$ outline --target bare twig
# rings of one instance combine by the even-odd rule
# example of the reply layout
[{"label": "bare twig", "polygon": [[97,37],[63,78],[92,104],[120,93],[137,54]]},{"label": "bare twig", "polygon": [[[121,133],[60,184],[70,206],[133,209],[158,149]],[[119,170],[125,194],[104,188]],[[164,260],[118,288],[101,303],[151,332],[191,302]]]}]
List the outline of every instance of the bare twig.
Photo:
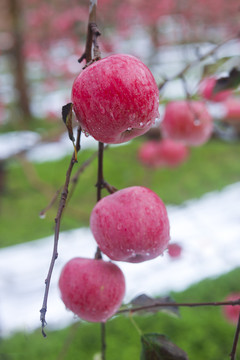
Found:
[{"label": "bare twig", "polygon": [[199,302],[193,303],[189,302],[185,303],[167,302],[164,303],[164,302],[151,305],[141,306],[142,307],[129,308],[123,309],[118,311],[117,314],[129,313],[133,313],[145,310],[148,310],[163,307],[193,307],[212,306],[225,306],[230,305],[234,306],[236,305],[240,305],[240,299],[232,301],[212,302]]},{"label": "bare twig", "polygon": [[[75,153],[74,151],[66,174],[66,178],[62,193],[56,218],[55,219],[55,228],[54,243],[52,256],[47,277],[45,281],[45,289],[42,307],[40,311],[40,320],[42,324],[42,333],[45,338],[47,333],[44,332],[44,328],[46,325],[46,318],[47,306],[48,296],[51,278],[55,262],[58,256],[58,244],[60,228],[61,219],[68,195],[68,189],[71,175],[73,167],[75,163]],[[76,144],[77,151],[81,150],[80,149],[80,145],[81,129],[79,126],[78,130]]]},{"label": "bare twig", "polygon": [[234,39],[235,37],[233,39],[232,35],[231,37],[218,44],[209,51],[206,53],[200,56],[194,61],[186,65],[180,72],[173,76],[174,77],[164,79],[164,81],[158,86],[159,90],[160,92],[168,82],[175,80],[179,78],[182,78],[189,69],[195,66],[202,61],[206,59],[210,56],[216,53],[217,50],[228,42]]},{"label": "bare twig", "polygon": [[100,360],[104,360],[107,358],[105,357],[106,351],[106,328],[105,323],[104,323],[99,324],[101,325],[101,355],[102,359]]},{"label": "bare twig", "polygon": [[234,338],[232,349],[230,354],[230,358],[231,360],[235,360],[236,359],[236,355],[237,345],[239,340],[240,328],[240,313],[238,319],[238,320],[235,333]]},{"label": "bare twig", "polygon": [[87,65],[92,62],[92,45],[94,45],[94,60],[97,60],[101,58],[101,56],[99,48],[97,41],[97,39],[101,34],[96,24],[96,14],[97,0],[90,0],[89,12],[88,27],[86,43],[85,50],[83,54],[79,59],[78,62],[81,63],[85,58],[86,62],[86,66]]}]

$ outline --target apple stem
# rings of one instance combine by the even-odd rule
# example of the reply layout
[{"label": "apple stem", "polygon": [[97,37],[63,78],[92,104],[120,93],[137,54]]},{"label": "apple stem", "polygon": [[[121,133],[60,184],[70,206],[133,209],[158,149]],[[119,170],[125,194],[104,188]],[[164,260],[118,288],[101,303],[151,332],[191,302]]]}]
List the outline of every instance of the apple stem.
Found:
[{"label": "apple stem", "polygon": [[[73,167],[75,163],[75,152],[74,150],[66,175],[65,183],[62,190],[61,197],[56,218],[55,219],[55,226],[54,243],[51,261],[50,264],[46,280],[45,281],[45,288],[43,302],[42,307],[40,311],[40,320],[42,324],[42,333],[45,338],[47,333],[44,332],[44,328],[47,324],[46,320],[47,304],[51,278],[55,262],[58,256],[58,244],[60,228],[61,219],[66,203],[68,195],[68,189],[71,175]],[[80,149],[81,129],[80,126],[77,133],[76,148],[77,153]]]}]

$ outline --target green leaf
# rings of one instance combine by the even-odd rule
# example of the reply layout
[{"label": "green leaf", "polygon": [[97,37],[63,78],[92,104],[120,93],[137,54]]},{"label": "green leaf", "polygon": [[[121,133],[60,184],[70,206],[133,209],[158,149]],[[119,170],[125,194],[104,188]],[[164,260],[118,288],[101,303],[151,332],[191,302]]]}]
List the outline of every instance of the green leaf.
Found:
[{"label": "green leaf", "polygon": [[[169,313],[172,315],[176,315],[179,316],[179,310],[177,306],[172,306],[175,302],[172,298],[168,296],[166,297],[160,297],[152,298],[145,294],[141,294],[133,299],[131,301],[128,305],[129,307],[133,309],[137,307],[146,307],[146,309],[144,309],[134,312],[135,313],[139,315],[149,313],[155,313],[161,311]],[[169,307],[168,304],[172,304]]]},{"label": "green leaf", "polygon": [[155,333],[148,333],[141,336],[142,350],[140,360],[188,360],[187,354],[180,348],[174,344],[163,335]]},{"label": "green leaf", "polygon": [[62,117],[63,121],[65,124],[67,128],[69,137],[72,142],[76,141],[75,140],[73,135],[72,118],[72,109],[73,105],[72,103],[68,103],[62,107]]},{"label": "green leaf", "polygon": [[203,78],[211,76],[215,74],[215,73],[219,73],[222,71],[224,71],[224,65],[228,62],[231,57],[224,57],[214,61],[213,63],[209,63],[204,65],[203,70],[202,76]]},{"label": "green leaf", "polygon": [[230,71],[229,76],[218,78],[214,87],[213,92],[214,94],[224,90],[231,89],[233,89],[239,86],[240,84],[240,69],[234,68]]}]

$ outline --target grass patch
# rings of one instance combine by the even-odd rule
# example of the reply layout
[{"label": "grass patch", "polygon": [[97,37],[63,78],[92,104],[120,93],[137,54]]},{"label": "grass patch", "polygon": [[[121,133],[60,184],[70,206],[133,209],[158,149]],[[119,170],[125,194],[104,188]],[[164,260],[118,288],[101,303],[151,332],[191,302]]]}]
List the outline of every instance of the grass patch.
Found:
[{"label": "grass patch", "polygon": [[[235,328],[224,319],[221,307],[204,307],[200,308],[180,308],[180,318],[171,316],[165,313],[159,313],[154,315],[134,316],[136,322],[143,333],[154,332],[165,334],[170,340],[186,351],[190,360],[214,360],[218,359],[225,360],[229,359],[229,354],[231,350]],[[100,324],[77,323],[63,330],[48,332],[48,337],[44,339],[39,329],[32,334],[22,333],[16,334],[8,339],[2,339],[0,343],[0,358],[4,360],[40,360],[44,359],[53,360],[64,360],[80,359],[93,360],[100,348]],[[120,316],[108,322],[106,326],[107,340],[107,350],[106,359],[117,360],[136,360],[140,358],[140,337],[127,316]],[[192,286],[183,292],[171,294],[174,299],[180,302],[187,301],[191,302],[200,301],[222,301],[230,292],[239,291],[240,268],[218,278],[205,280]],[[239,346],[236,359],[240,357],[240,346]]]},{"label": "grass patch", "polygon": [[[175,169],[152,170],[140,165],[137,159],[137,150],[145,138],[141,137],[124,146],[109,148],[104,155],[104,171],[105,179],[111,184],[120,189],[125,187],[137,185],[146,186],[150,188],[160,196],[166,204],[179,204],[186,200],[199,197],[207,192],[221,189],[227,185],[240,180],[240,164],[239,160],[240,148],[240,143],[227,143],[217,140],[212,140],[202,147],[192,148],[189,160],[184,164]],[[39,218],[39,213],[49,202],[57,190],[65,182],[65,175],[70,159],[70,155],[60,161],[31,164],[22,163],[17,159],[11,160],[7,165],[7,172],[6,189],[0,200],[0,222],[1,234],[0,247],[7,246],[36,239],[53,234],[54,228],[54,219],[56,215],[58,202],[48,213],[44,220]],[[87,168],[81,176],[73,197],[65,211],[60,230],[66,230],[88,225],[91,211],[96,201],[96,192],[95,185],[97,177],[97,159]],[[76,166],[74,173],[78,168],[94,152],[89,150],[80,152],[79,157],[79,162]],[[104,191],[104,195],[108,194]]]}]

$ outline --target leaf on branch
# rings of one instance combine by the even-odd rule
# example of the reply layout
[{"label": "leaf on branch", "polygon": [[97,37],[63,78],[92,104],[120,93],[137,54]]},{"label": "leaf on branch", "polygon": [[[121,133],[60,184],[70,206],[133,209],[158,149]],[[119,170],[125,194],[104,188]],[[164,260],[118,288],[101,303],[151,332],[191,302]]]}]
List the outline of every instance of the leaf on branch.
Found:
[{"label": "leaf on branch", "polygon": [[153,333],[143,334],[141,338],[142,350],[140,360],[188,360],[188,356],[184,351],[169,340],[165,336],[161,334]]},{"label": "leaf on branch", "polygon": [[133,299],[131,301],[128,305],[130,305],[130,310],[131,308],[140,307],[148,307],[149,305],[149,308],[143,309],[135,312],[138,314],[153,313],[155,313],[161,311],[162,311],[175,315],[179,316],[179,309],[177,306],[173,306],[161,305],[164,304],[169,303],[174,304],[175,302],[172,298],[168,296],[166,297],[160,297],[152,298],[145,294],[141,294]]},{"label": "leaf on branch", "polygon": [[215,85],[213,89],[213,93],[215,94],[221,91],[229,89],[233,89],[239,86],[240,84],[240,69],[234,68],[230,71],[230,72],[228,76],[222,77],[218,79],[217,80]]},{"label": "leaf on branch", "polygon": [[203,76],[203,78],[211,76],[216,73],[221,71],[221,69],[224,65],[231,57],[224,57],[217,60],[212,63],[204,65],[203,70],[202,78]]},{"label": "leaf on branch", "polygon": [[75,139],[73,135],[72,118],[72,109],[73,105],[72,103],[68,103],[62,107],[62,119],[67,128],[69,137],[71,141],[75,142]]}]

